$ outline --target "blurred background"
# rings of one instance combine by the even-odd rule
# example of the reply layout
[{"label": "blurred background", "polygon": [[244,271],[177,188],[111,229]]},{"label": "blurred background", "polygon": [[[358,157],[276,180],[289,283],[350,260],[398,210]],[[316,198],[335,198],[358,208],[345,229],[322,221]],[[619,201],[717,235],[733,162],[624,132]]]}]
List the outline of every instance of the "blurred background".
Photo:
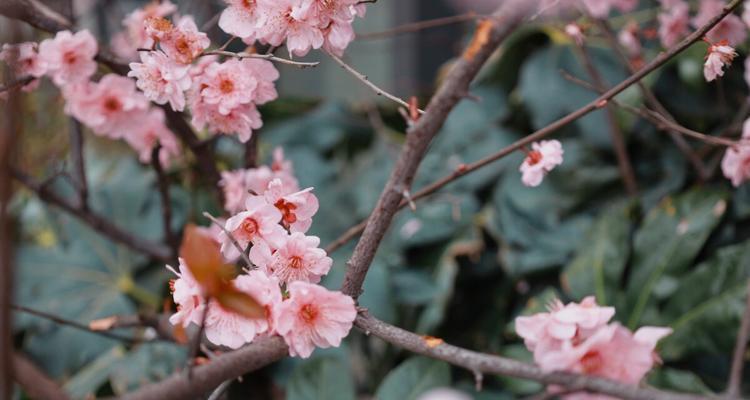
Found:
[{"label": "blurred background", "polygon": [[[638,185],[638,195],[628,195],[623,186],[611,142],[611,124],[600,110],[556,132],[565,149],[565,162],[536,189],[522,186],[518,169],[524,155],[519,152],[459,180],[397,216],[370,270],[361,302],[376,318],[465,347],[528,361],[532,358],[514,332],[512,321],[518,315],[541,311],[554,297],[569,301],[595,294],[599,303],[618,307],[615,319],[632,328],[647,325],[671,326],[675,332],[658,348],[665,364],[648,376],[650,386],[706,394],[724,391],[750,270],[750,191],[747,184],[734,189],[717,168],[725,149],[690,140],[689,147],[706,165],[708,176],[701,179],[669,137],[652,124],[616,107],[613,122],[622,131]],[[313,53],[306,58],[323,62],[317,68],[301,70],[281,64],[280,99],[261,107],[265,127],[258,131],[261,162],[269,163],[272,149],[281,145],[294,164],[301,187],[314,186],[321,205],[310,232],[326,245],[370,213],[403,143],[406,124],[396,108],[373,93],[330,60]],[[104,238],[59,209],[47,205],[19,186],[11,206],[15,221],[16,303],[82,323],[109,316],[173,311],[167,285],[171,275],[162,265]],[[468,98],[460,102],[436,138],[413,186],[419,188],[454,171],[458,165],[480,159],[589,102],[596,95],[565,78],[563,72],[590,81],[563,29],[564,21],[535,19],[512,36],[481,73]],[[341,348],[316,351],[310,360],[286,359],[232,384],[228,399],[418,399],[433,387],[453,387],[469,399],[508,399],[532,396],[544,389],[537,383],[487,375],[480,393],[470,372],[409,354],[354,330]],[[347,50],[345,59],[371,80],[401,98],[417,96],[424,105],[474,29],[472,20],[400,34],[373,35],[408,23],[464,14],[491,12],[497,1],[378,0],[354,26],[360,37]],[[152,330],[125,329],[122,333],[139,339],[131,342],[100,337],[24,313],[16,313],[16,345],[77,398],[119,394],[168,375],[185,364],[185,347],[153,340]],[[706,44],[697,43],[644,81],[681,125],[709,134],[737,138],[748,112],[743,63],[739,57],[722,80],[709,84],[701,76]],[[164,239],[155,174],[126,145],[85,133],[86,165],[93,209],[128,231],[150,240]],[[74,126],[64,114],[61,95],[46,81],[38,91],[23,95],[23,126],[16,153],[17,167],[48,185],[63,197],[74,190],[62,171],[70,169],[68,131]],[[211,188],[201,184],[189,155],[168,170],[176,231],[189,221],[208,225],[201,212],[222,215]],[[74,2],[79,26],[89,28],[104,44],[118,29],[125,14],[144,2],[107,0]],[[628,73],[599,32],[592,28],[588,45],[593,62],[610,87],[624,79]],[[245,147],[229,136],[214,142],[222,171],[243,167]],[[644,30],[655,27],[658,1],[641,1],[636,12],[611,19],[616,30],[632,19]],[[193,14],[200,27],[224,8],[220,1],[175,1],[181,14]],[[335,265],[322,283],[333,290],[340,285],[353,242],[331,254]],[[643,95],[633,86],[617,100],[640,108]],[[662,51],[657,39],[642,37],[647,61]],[[39,40],[48,36],[23,25],[24,40]],[[227,39],[215,26],[208,31],[215,45]],[[0,17],[0,37],[8,37],[10,22]],[[65,14],[68,3],[47,2]]]}]

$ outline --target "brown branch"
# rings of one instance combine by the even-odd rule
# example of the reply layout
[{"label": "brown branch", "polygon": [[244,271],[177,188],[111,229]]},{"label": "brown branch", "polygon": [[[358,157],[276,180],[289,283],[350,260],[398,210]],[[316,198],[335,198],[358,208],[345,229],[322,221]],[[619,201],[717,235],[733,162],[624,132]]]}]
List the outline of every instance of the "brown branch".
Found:
[{"label": "brown branch", "polygon": [[406,33],[416,32],[422,30],[476,20],[489,17],[485,15],[480,15],[470,11],[469,13],[427,20],[404,24],[384,31],[357,34],[357,40],[365,40],[380,39],[394,36]]},{"label": "brown branch", "polygon": [[[638,191],[637,182],[633,168],[628,155],[623,133],[617,121],[614,108],[608,104],[605,108],[607,121],[609,125],[609,129],[621,177],[625,186],[629,196],[634,197],[638,195]],[[603,78],[595,66],[585,45],[581,43],[574,41],[576,44],[575,48],[584,67],[591,78],[596,90],[600,94],[606,93],[606,84]]]},{"label": "brown branch", "polygon": [[[359,72],[336,55],[326,50],[325,52],[340,66],[375,92],[375,93],[395,102],[400,105],[409,109],[409,103],[398,97],[382,89],[370,81],[367,76]],[[418,109],[419,114],[424,114],[424,110]]]},{"label": "brown branch", "polygon": [[13,372],[13,378],[23,389],[26,395],[31,399],[48,400],[67,400],[70,398],[58,384],[39,369],[28,359],[19,353],[12,352]]},{"label": "brown branch", "polygon": [[[705,181],[709,176],[705,166],[700,158],[685,140],[682,136],[673,131],[668,131],[671,138],[680,151],[686,156],[688,160],[696,171],[700,180]],[[597,24],[604,34],[611,47],[621,60],[627,71],[632,74],[636,72],[622,48],[607,20],[594,19]],[[670,114],[657,98],[653,92],[642,82],[638,81],[637,85],[644,97],[649,107],[655,110],[660,114],[672,122],[677,123],[676,119]],[[701,39],[705,33],[703,33],[699,39]]]},{"label": "brown branch", "polygon": [[281,337],[275,337],[258,338],[252,343],[238,350],[227,353],[213,359],[207,364],[195,367],[190,380],[186,374],[177,373],[162,381],[146,385],[131,393],[122,396],[120,400],[179,400],[198,397],[216,388],[223,382],[235,378],[263,367],[282,358],[288,354],[288,348]]},{"label": "brown branch", "polygon": [[158,145],[153,148],[151,159],[151,164],[157,176],[157,185],[161,200],[162,212],[162,218],[163,226],[166,242],[170,249],[173,260],[178,258],[179,240],[172,229],[172,211],[171,198],[169,192],[169,180],[162,166],[159,155],[162,146]]},{"label": "brown branch", "polygon": [[727,395],[730,397],[736,397],[740,395],[743,374],[743,370],[748,343],[750,339],[750,280],[748,280],[746,295],[746,305],[738,332],[732,362],[729,383],[728,382]]},{"label": "brown branch", "polygon": [[428,104],[425,113],[409,128],[403,149],[372,213],[365,227],[363,234],[347,264],[347,269],[342,288],[342,292],[356,299],[360,295],[363,282],[375,253],[403,198],[404,191],[409,190],[419,165],[424,156],[431,141],[443,125],[449,113],[468,91],[470,83],[490,56],[505,38],[510,35],[531,11],[536,3],[531,1],[506,1],[494,14],[493,18],[487,19],[479,24],[471,43],[461,58],[456,61],[441,87]]},{"label": "brown branch", "polygon": [[163,245],[145,240],[141,238],[123,230],[106,219],[90,210],[85,210],[80,202],[75,202],[70,199],[61,196],[42,185],[24,173],[13,168],[9,169],[14,178],[33,192],[42,200],[63,210],[85,223],[90,227],[100,233],[113,240],[160,261],[167,263],[172,261],[169,249]]},{"label": "brown branch", "polygon": [[88,187],[86,175],[84,153],[84,139],[81,124],[76,120],[71,118],[69,123],[70,143],[70,153],[75,177],[74,181],[78,192],[81,204],[84,210],[88,209]]},{"label": "brown branch", "polygon": [[0,85],[0,93],[13,90],[21,87],[31,82],[36,78],[29,76],[23,77],[12,80],[3,85]]},{"label": "brown branch", "polygon": [[258,166],[258,141],[261,130],[253,132],[251,136],[249,141],[245,143],[244,164],[246,169],[255,168]]},{"label": "brown branch", "polygon": [[690,400],[705,399],[705,397],[667,392],[655,389],[643,388],[597,377],[561,372],[544,372],[539,368],[533,365],[507,358],[468,350],[445,343],[434,345],[428,344],[422,336],[388,324],[368,315],[359,314],[354,324],[366,334],[376,336],[392,344],[414,353],[441,360],[479,374],[486,373],[532,380],[549,385],[557,385],[562,386],[570,390],[587,391],[610,395],[617,398],[639,400]]},{"label": "brown branch", "polygon": [[[424,187],[412,195],[412,200],[417,200],[433,193],[448,184],[463,176],[486,166],[550,134],[599,108],[626,89],[636,83],[696,42],[702,39],[704,35],[726,16],[741,4],[741,0],[734,0],[725,6],[722,12],[713,18],[706,24],[672,48],[661,54],[634,74],[586,105],[543,128],[540,129],[504,148],[495,153],[469,164],[462,164],[453,172]],[[365,220],[350,228],[340,237],[326,247],[327,252],[331,253],[365,230],[368,220]],[[399,210],[408,204],[404,200],[398,206]]]},{"label": "brown branch", "polygon": [[69,19],[48,7],[39,0],[3,0],[0,4],[0,14],[10,18],[21,20],[39,29],[51,32],[54,32],[62,30],[71,29],[72,25]]},{"label": "brown branch", "polygon": [[[717,146],[732,147],[737,146],[740,142],[706,134],[692,130],[672,121],[655,111],[645,108],[639,108],[620,102],[613,98],[609,102],[633,114],[651,122],[660,130],[671,131],[685,135],[701,141],[710,146]],[[598,90],[590,83],[575,77],[562,70],[563,77],[568,80],[581,86],[594,91]]]}]

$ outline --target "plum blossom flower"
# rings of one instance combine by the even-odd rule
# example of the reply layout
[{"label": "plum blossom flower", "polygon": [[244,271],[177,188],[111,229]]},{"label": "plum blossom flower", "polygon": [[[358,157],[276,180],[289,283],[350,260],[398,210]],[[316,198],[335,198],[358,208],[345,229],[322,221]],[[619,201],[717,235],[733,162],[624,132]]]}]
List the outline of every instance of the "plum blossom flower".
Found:
[{"label": "plum blossom flower", "polygon": [[278,280],[259,271],[251,271],[246,275],[241,275],[234,279],[233,283],[236,288],[250,295],[266,310],[265,318],[246,318],[234,312],[226,310],[216,302],[210,302],[205,323],[205,330],[206,338],[214,344],[236,349],[247,343],[252,342],[257,336],[272,332],[275,317],[274,310],[277,304],[281,304],[282,298]]},{"label": "plum blossom flower", "polygon": [[558,300],[554,301],[550,306],[549,312],[535,314],[531,316],[524,316],[516,318],[515,323],[516,332],[522,337],[527,348],[534,352],[539,345],[548,348],[557,346],[564,341],[570,341],[577,337],[585,337],[590,333],[607,324],[615,312],[614,307],[604,307],[598,306],[594,297],[590,296],[583,299],[580,304],[572,303],[564,305]]},{"label": "plum blossom flower", "polygon": [[306,236],[302,233],[296,232],[288,236],[285,241],[274,253],[266,243],[260,243],[250,249],[250,258],[252,262],[261,268],[268,274],[276,277],[282,282],[303,281],[313,283],[318,283],[322,277],[328,273],[333,262],[323,249],[319,249],[320,239],[314,236]]},{"label": "plum blossom flower", "polygon": [[180,258],[177,271],[167,264],[167,268],[175,274],[178,278],[170,281],[170,288],[174,301],[177,306],[177,312],[168,318],[171,324],[186,327],[191,323],[200,324],[205,307],[204,297],[200,286],[193,276],[182,258]]},{"label": "plum blossom flower", "polygon": [[136,85],[145,95],[149,99],[158,104],[164,104],[169,103],[174,111],[183,111],[185,107],[185,96],[184,92],[190,88],[192,80],[189,74],[190,66],[181,65],[173,62],[161,51],[141,52],[141,63],[130,63],[130,71],[127,76],[136,78]]},{"label": "plum blossom flower", "polygon": [[737,55],[735,49],[728,45],[726,41],[723,41],[716,44],[711,44],[708,49],[708,52],[704,66],[704,78],[709,82],[714,80],[718,77],[723,76],[724,72],[723,70],[724,66],[729,66]]},{"label": "plum blossom flower", "polygon": [[[47,69],[46,66],[40,59],[37,52],[37,44],[33,42],[27,42],[16,44],[4,44],[0,53],[0,59],[7,63],[10,68],[17,77],[32,77],[39,78],[45,74]],[[23,86],[22,90],[27,91],[34,90],[39,84],[39,80],[35,79]]]},{"label": "plum blossom flower", "polygon": [[519,169],[522,174],[522,182],[527,186],[538,186],[542,181],[545,175],[550,171],[563,162],[563,151],[561,143],[556,140],[551,140],[532,143],[532,150],[528,152],[526,157]]},{"label": "plum blossom flower", "polygon": [[241,211],[245,204],[245,200],[248,196],[248,192],[246,182],[246,170],[242,169],[221,172],[221,178],[219,185],[223,190],[225,201],[224,207],[226,211],[233,214]]},{"label": "plum blossom flower", "polygon": [[581,26],[575,23],[570,23],[565,26],[564,30],[565,34],[573,40],[578,46],[582,46],[585,40],[585,37],[582,30]]},{"label": "plum blossom flower", "polygon": [[[712,42],[716,42],[726,40],[730,46],[735,46],[744,41],[747,36],[747,27],[738,15],[730,14],[725,17],[713,28],[706,34],[706,38]],[[697,28],[706,24],[714,17],[722,12],[725,5],[724,0],[701,0],[698,12],[692,20],[693,26]]]},{"label": "plum blossom flower", "polygon": [[224,0],[229,5],[221,14],[218,24],[223,31],[247,41],[255,41],[259,26],[260,18],[263,11],[259,5],[257,0]]},{"label": "plum blossom flower", "polygon": [[659,24],[658,33],[662,46],[666,47],[670,47],[678,43],[684,37],[689,33],[689,4],[682,0],[661,0],[662,6],[662,10],[657,17]]},{"label": "plum blossom flower", "polygon": [[342,340],[350,331],[357,314],[353,299],[337,291],[330,291],[321,286],[300,281],[295,281],[288,285],[289,298],[281,303],[277,308],[275,323],[276,331],[282,336],[289,347],[290,355],[306,358],[311,355],[315,347],[325,348],[339,346]]},{"label": "plum blossom flower", "polygon": [[638,57],[641,55],[642,48],[640,40],[638,36],[639,28],[637,21],[630,20],[619,33],[617,37],[619,42],[629,57],[633,58]]},{"label": "plum blossom flower", "polygon": [[260,114],[254,104],[246,104],[233,108],[228,114],[224,114],[219,111],[218,106],[199,101],[192,104],[192,123],[196,128],[201,129],[207,127],[210,132],[217,134],[236,134],[242,143],[249,141],[254,130],[261,128],[263,124]]},{"label": "plum blossom flower", "polygon": [[253,101],[255,91],[258,86],[258,82],[252,74],[248,74],[244,60],[231,59],[223,63],[215,63],[210,65],[206,68],[205,73],[200,81],[201,85],[200,94],[204,102],[211,105],[216,105],[218,110],[222,115],[226,115],[239,106],[248,104]]},{"label": "plum blossom flower", "polygon": [[[618,323],[613,323],[598,330],[592,335],[581,342],[559,350],[546,352],[535,362],[545,371],[565,371],[597,376],[631,384],[637,384],[651,369],[660,360],[654,351],[658,340],[672,333],[671,328],[649,327],[642,327],[634,334]],[[582,399],[583,397],[565,396],[566,399]]]},{"label": "plum blossom flower", "polygon": [[178,63],[185,64],[191,64],[210,44],[210,40],[205,33],[199,31],[192,17],[188,16],[183,16],[176,22],[174,27],[163,39],[160,44],[162,50],[166,53],[169,58]]},{"label": "plum blossom flower", "polygon": [[750,178],[750,142],[747,141],[750,137],[750,118],[744,122],[742,140],[736,146],[727,148],[721,164],[723,174],[726,178],[731,180],[733,186],[737,187]]},{"label": "plum blossom flower", "polygon": [[151,160],[153,150],[158,144],[160,147],[158,156],[160,162],[163,167],[169,166],[171,159],[180,156],[180,151],[178,141],[171,130],[165,125],[165,118],[163,110],[157,108],[153,108],[140,114],[137,123],[132,124],[130,129],[124,133],[124,138],[131,147],[138,152],[140,161],[148,164]]},{"label": "plum blossom flower", "polygon": [[153,48],[155,44],[153,37],[146,31],[145,24],[149,19],[165,17],[175,12],[178,8],[171,1],[167,0],[162,1],[154,0],[143,8],[139,8],[133,11],[125,17],[122,23],[126,30],[119,32],[113,36],[111,46],[116,55],[128,60],[137,59],[137,48]]},{"label": "plum blossom flower", "polygon": [[95,39],[88,30],[83,30],[73,34],[69,31],[59,31],[53,39],[46,39],[39,44],[39,57],[53,81],[56,85],[61,86],[74,82],[80,82],[88,80],[96,71],[97,65],[94,58],[98,51],[98,46]]},{"label": "plum blossom flower", "polygon": [[292,193],[288,193],[288,188],[281,179],[277,178],[270,182],[267,189],[263,195],[267,203],[275,206],[282,214],[281,224],[292,232],[306,232],[312,224],[312,218],[317,211],[319,206],[317,198],[312,192],[313,188],[309,188]]},{"label": "plum blossom flower", "polygon": [[[277,208],[272,205],[267,204],[262,198],[256,197],[248,197],[245,204],[246,210],[239,213],[230,218],[226,221],[225,228],[237,241],[244,248],[250,243],[257,245],[264,242],[270,247],[275,249],[283,243],[286,233],[280,225],[281,215]],[[240,255],[228,236],[222,233],[222,242],[221,251],[225,258],[230,259],[236,259]]]},{"label": "plum blossom flower", "polygon": [[148,100],[136,90],[135,82],[128,78],[112,74],[107,74],[97,83],[88,83],[77,85],[69,89],[62,90],[67,102],[66,108],[67,112],[92,129],[94,133],[112,138],[120,138],[124,136],[131,130],[136,129],[140,122],[137,117],[148,108]]}]

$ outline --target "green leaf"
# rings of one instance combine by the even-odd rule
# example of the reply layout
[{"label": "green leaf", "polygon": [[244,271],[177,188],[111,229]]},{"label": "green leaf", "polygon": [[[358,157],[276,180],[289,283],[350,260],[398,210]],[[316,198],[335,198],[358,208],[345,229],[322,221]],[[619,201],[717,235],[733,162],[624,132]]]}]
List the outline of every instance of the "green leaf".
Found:
[{"label": "green leaf", "polygon": [[696,189],[674,198],[666,197],[660,205],[649,213],[635,237],[633,269],[627,290],[627,302],[631,311],[627,325],[632,329],[638,326],[644,313],[654,297],[663,299],[669,296],[676,287],[669,284],[671,280],[681,275],[690,265],[723,215],[727,206],[724,193],[705,189]]},{"label": "green leaf", "polygon": [[595,294],[599,304],[613,304],[614,293],[618,290],[629,254],[629,236],[632,224],[631,219],[632,207],[628,205],[618,205],[604,211],[593,226],[586,238],[582,243],[575,257],[565,268],[561,277],[564,289],[568,295],[577,300],[590,295]]},{"label": "green leaf", "polygon": [[661,353],[665,359],[677,359],[689,354],[699,353],[730,354],[733,348],[737,330],[745,305],[747,282],[750,277],[750,241],[743,244],[723,248],[711,259],[700,265],[688,275],[679,280],[679,287],[667,302],[661,317],[664,321],[669,321],[674,333],[663,340]]},{"label": "green leaf", "polygon": [[350,368],[339,358],[327,357],[320,357],[299,365],[295,368],[287,387],[287,400],[355,400],[355,392]]},{"label": "green leaf", "polygon": [[168,377],[185,365],[186,357],[186,351],[184,347],[174,343],[158,342],[139,344],[113,365],[110,379],[113,390],[118,395],[122,395],[147,383],[160,381]]},{"label": "green leaf", "polygon": [[451,380],[449,366],[443,362],[423,357],[412,357],[402,363],[388,374],[377,390],[375,395],[375,399],[380,400],[388,400],[392,399],[407,400],[413,400],[417,399],[419,395],[430,389],[441,386],[450,386]]}]

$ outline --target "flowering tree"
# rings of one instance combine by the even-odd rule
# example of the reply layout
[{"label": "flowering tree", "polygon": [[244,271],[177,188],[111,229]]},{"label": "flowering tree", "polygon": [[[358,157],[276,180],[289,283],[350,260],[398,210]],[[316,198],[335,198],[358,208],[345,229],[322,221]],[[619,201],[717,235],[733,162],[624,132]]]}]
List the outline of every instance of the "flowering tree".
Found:
[{"label": "flowering tree", "polygon": [[[380,398],[463,399],[470,395],[650,399],[693,399],[724,390],[728,398],[740,398],[750,325],[748,243],[741,223],[749,215],[744,184],[750,177],[750,153],[747,90],[732,81],[750,21],[749,8],[739,17],[740,0],[685,0],[508,0],[493,2],[496,12],[411,25],[381,35],[417,30],[447,22],[476,21],[464,46],[422,108],[416,95],[405,100],[386,91],[345,61],[346,49],[355,38],[353,24],[378,2],[355,0],[226,0],[219,15],[202,23],[168,0],[155,1],[129,12],[108,44],[75,22],[75,11],[59,12],[36,0],[6,0],[0,7],[2,16],[35,27],[36,41],[21,41],[18,26],[0,53],[7,68],[3,95],[3,227],[12,216],[21,221],[14,258],[4,249],[3,307],[6,312],[0,326],[4,341],[1,395],[12,396],[14,379],[28,397],[61,399],[113,394],[126,399],[222,398],[237,380],[275,362],[295,368],[290,377],[280,368],[273,373],[290,398],[354,398],[358,390]],[[296,117],[276,111],[278,79],[318,65],[300,57],[319,52],[393,105],[367,108],[377,142],[344,150],[350,154],[334,161],[331,154],[359,129],[357,111],[319,107]],[[23,128],[22,103],[40,103],[49,91],[60,97],[59,107],[70,122],[69,165],[42,180],[33,177],[27,162],[14,159],[14,144]],[[717,88],[719,118],[686,100],[693,95],[714,112],[705,88]],[[342,133],[324,144],[311,133],[319,126]],[[136,152],[112,157],[103,149],[121,142]],[[10,198],[9,179],[26,188]],[[397,358],[376,339],[404,350]],[[476,351],[448,344],[446,340],[465,343]],[[271,153],[267,164],[257,162],[263,152]],[[430,264],[429,270],[406,267],[410,264]],[[412,353],[428,357],[399,360]],[[2,244],[12,242],[5,228]]]}]

